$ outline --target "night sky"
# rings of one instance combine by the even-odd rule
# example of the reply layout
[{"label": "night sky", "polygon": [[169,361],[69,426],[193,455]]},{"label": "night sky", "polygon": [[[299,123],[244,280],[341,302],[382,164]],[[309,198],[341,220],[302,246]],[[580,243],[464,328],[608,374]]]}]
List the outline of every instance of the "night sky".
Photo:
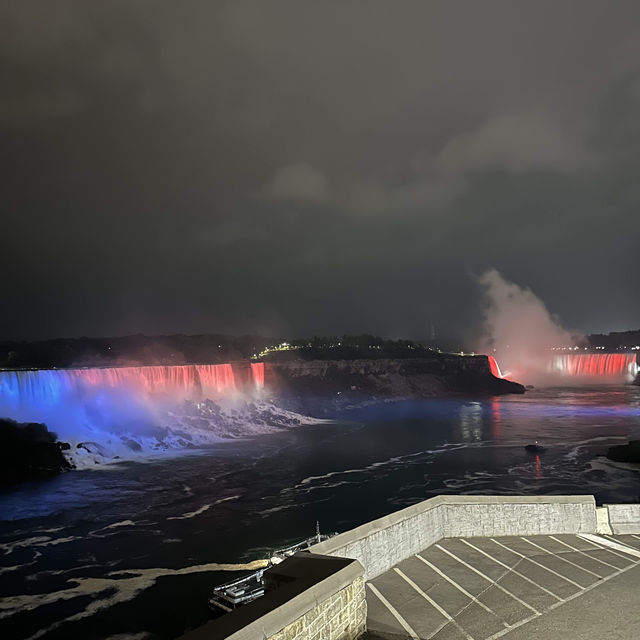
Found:
[{"label": "night sky", "polygon": [[433,323],[438,334],[467,335],[481,322],[480,289],[474,277],[491,267],[538,294],[568,328],[589,332],[639,328],[640,322],[640,3],[589,1],[293,1],[5,0],[0,6],[0,199],[2,222],[0,337],[33,339],[60,336],[221,332],[295,336],[369,332],[391,337],[426,338]]}]

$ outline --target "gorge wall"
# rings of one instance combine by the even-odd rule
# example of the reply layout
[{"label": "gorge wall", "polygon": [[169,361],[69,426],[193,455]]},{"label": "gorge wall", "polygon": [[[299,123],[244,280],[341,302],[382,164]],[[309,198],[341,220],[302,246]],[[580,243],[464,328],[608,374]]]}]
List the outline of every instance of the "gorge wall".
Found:
[{"label": "gorge wall", "polygon": [[294,360],[265,363],[265,388],[278,395],[294,410],[317,415],[329,415],[347,404],[373,400],[432,397],[456,393],[495,395],[524,392],[524,387],[517,383],[497,377],[492,372],[488,356],[465,356],[435,353],[430,357],[395,359],[323,360]]}]

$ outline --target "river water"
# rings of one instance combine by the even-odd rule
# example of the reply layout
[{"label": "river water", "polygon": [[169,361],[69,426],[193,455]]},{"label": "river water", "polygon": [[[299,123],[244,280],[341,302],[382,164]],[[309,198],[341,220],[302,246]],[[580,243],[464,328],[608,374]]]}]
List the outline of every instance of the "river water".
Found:
[{"label": "river water", "polygon": [[[393,403],[350,411],[339,422],[300,427],[290,431],[222,443],[194,453],[150,463],[121,463],[105,469],[74,472],[0,493],[0,637],[11,639],[55,639],[168,640],[207,620],[206,599],[213,585],[236,576],[220,564],[243,565],[267,556],[270,550],[312,535],[318,521],[323,532],[342,531],[438,494],[594,494],[598,502],[631,502],[640,500],[640,466],[614,464],[605,459],[606,447],[640,437],[640,386],[535,389],[524,395],[479,400],[449,399]],[[548,448],[540,455],[527,454],[523,446],[537,439]]]}]

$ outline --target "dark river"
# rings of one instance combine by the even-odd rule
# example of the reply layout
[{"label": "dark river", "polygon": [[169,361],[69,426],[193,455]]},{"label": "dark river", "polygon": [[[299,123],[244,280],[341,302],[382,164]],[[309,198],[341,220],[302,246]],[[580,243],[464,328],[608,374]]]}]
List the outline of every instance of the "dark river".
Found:
[{"label": "dark river", "polygon": [[[317,520],[323,532],[344,531],[372,519],[439,494],[594,494],[598,503],[639,501],[640,495],[640,466],[610,464],[603,456],[609,446],[640,437],[640,386],[537,389],[524,395],[483,400],[435,400],[395,403],[349,412],[341,422],[302,427],[292,431],[219,444],[193,454],[146,464],[121,463],[104,470],[70,472],[50,481],[31,484],[0,494],[0,637],[8,639],[170,639],[201,623],[207,618],[206,601],[212,586],[237,574],[221,571],[220,563],[242,564],[268,555],[269,550],[314,534]],[[541,455],[528,454],[522,447],[537,439],[549,448]]]}]

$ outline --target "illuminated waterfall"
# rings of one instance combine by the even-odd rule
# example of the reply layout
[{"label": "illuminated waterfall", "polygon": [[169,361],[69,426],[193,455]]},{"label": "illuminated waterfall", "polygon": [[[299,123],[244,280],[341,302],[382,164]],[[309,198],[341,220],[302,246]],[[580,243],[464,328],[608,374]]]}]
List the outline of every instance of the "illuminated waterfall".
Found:
[{"label": "illuminated waterfall", "polygon": [[[236,375],[232,364],[213,364],[208,365],[119,367],[107,368],[13,371],[0,371],[0,406],[41,405],[56,404],[62,396],[76,395],[94,389],[123,389],[148,395],[163,394],[186,398],[198,398],[212,394],[220,395],[242,389],[243,385],[236,384]],[[264,387],[264,363],[252,363],[247,369],[250,387],[260,389]]]},{"label": "illuminated waterfall", "polygon": [[62,394],[76,393],[93,387],[104,388],[126,388],[130,390],[152,394],[162,393],[183,396],[197,396],[206,391],[214,391],[218,393],[235,389],[233,369],[230,364],[215,365],[155,366],[57,370],[15,371],[0,372],[0,396],[14,398],[22,403],[42,402],[48,399],[55,401]]},{"label": "illuminated waterfall", "polygon": [[[43,422],[64,441],[75,443],[86,441],[97,443],[106,456],[131,457],[130,445],[148,450],[171,446],[171,438],[178,439],[182,446],[193,437],[187,434],[191,426],[178,422],[178,435],[172,435],[171,429],[176,419],[174,413],[184,400],[200,400],[204,398],[234,402],[253,396],[264,387],[264,365],[260,363],[237,362],[232,364],[206,364],[175,366],[155,366],[11,371],[0,371],[0,417],[7,417],[23,422]],[[210,437],[201,433],[195,438]]]},{"label": "illuminated waterfall", "polygon": [[499,378],[503,378],[503,376],[499,366],[496,360],[493,356],[488,356],[489,365],[491,374]]},{"label": "illuminated waterfall", "polygon": [[200,386],[201,392],[206,395],[207,391],[213,391],[217,394],[236,389],[236,383],[233,369],[230,364],[223,364],[221,365],[195,365],[196,373]]},{"label": "illuminated waterfall", "polygon": [[265,366],[263,362],[259,363],[251,363],[251,375],[254,386],[258,389],[264,388],[265,382]]},{"label": "illuminated waterfall", "polygon": [[580,377],[627,378],[633,378],[638,372],[637,354],[588,354],[577,353],[557,355],[552,358],[549,369],[552,372],[568,376]]}]

